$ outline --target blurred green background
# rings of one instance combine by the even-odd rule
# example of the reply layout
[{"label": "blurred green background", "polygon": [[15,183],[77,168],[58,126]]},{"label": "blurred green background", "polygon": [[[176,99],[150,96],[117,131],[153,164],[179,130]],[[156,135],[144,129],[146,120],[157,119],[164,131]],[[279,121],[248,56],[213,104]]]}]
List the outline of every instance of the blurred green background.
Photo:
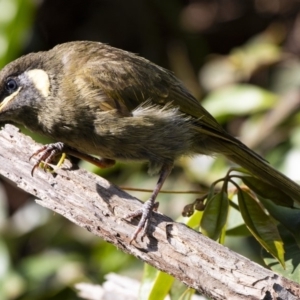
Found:
[{"label": "blurred green background", "polygon": [[[298,112],[300,105],[299,87],[300,83],[300,2],[295,0],[163,0],[110,0],[35,0],[0,0],[0,67],[23,54],[34,51],[47,50],[59,43],[75,40],[96,40],[136,53],[164,67],[173,70],[189,89],[231,134],[239,137],[242,141],[265,157],[276,167],[296,181],[300,179],[300,170],[298,163],[300,156],[300,116]],[[77,299],[74,283],[81,282],[102,283],[106,274],[115,272],[141,280],[144,265],[135,258],[125,254],[81,228],[76,227],[67,220],[35,204],[33,197],[16,188],[4,178],[0,179],[0,299]],[[163,188],[181,190],[199,190],[226,173],[230,164],[223,158],[196,157],[192,158],[181,158]],[[109,170],[98,170],[84,162],[78,162],[81,166],[97,173],[117,185],[152,189],[158,178],[147,176],[147,165],[119,163]],[[227,236],[226,246],[262,264],[260,245],[244,231]],[[159,195],[160,211],[176,219],[180,217],[184,205],[194,200],[196,195],[163,195]],[[232,229],[243,223],[241,219],[232,216]],[[145,201],[149,195],[144,193],[131,192],[140,199]],[[45,143],[46,139],[33,135],[35,139]]]}]

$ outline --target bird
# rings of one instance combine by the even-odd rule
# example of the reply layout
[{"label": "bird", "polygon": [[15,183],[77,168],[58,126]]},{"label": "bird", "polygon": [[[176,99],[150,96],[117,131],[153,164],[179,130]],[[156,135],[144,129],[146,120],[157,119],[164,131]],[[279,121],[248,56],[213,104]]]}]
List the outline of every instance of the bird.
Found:
[{"label": "bird", "polygon": [[[161,67],[138,55],[99,42],[87,41],[75,41],[61,44],[49,50],[27,54],[7,64],[0,72],[0,121],[20,124],[33,131],[51,138],[58,142],[46,145],[32,155],[41,155],[32,171],[43,161],[47,163],[57,154],[63,152],[91,161],[102,167],[112,166],[117,160],[130,161],[145,161],[149,163],[149,174],[158,174],[158,181],[150,197],[139,210],[124,217],[128,219],[140,216],[139,223],[130,240],[135,240],[140,232],[147,232],[152,214],[157,208],[156,198],[173,167],[175,161],[181,156],[208,155],[213,156],[220,154],[251,172],[254,176],[279,189],[294,200],[294,202],[300,204],[300,186],[296,183],[275,169],[263,158],[227,132],[187,89],[179,79],[170,71]],[[94,155],[100,158],[93,158],[89,155]]]}]

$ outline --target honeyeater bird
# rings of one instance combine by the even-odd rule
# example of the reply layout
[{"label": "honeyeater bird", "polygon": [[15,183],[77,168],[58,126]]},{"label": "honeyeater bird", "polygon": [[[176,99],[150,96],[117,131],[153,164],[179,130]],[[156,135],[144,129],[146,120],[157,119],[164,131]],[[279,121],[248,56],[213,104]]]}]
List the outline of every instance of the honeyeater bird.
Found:
[{"label": "honeyeater bird", "polygon": [[132,239],[136,238],[138,233],[147,226],[153,210],[156,206],[156,197],[172,169],[175,160],[181,156],[201,154],[210,155],[221,154],[243,167],[265,182],[278,188],[291,197],[300,204],[300,186],[275,169],[261,157],[223,129],[171,72],[139,56],[99,42],[79,41],[61,44],[48,51],[28,54],[6,65],[0,72],[0,121],[8,121],[22,124],[32,131],[53,138],[57,143],[47,145],[33,155],[40,153],[40,157],[34,168],[43,160],[50,161],[53,156],[60,152],[66,152],[79,157],[89,159],[89,154],[99,156],[98,165],[103,167],[112,165],[117,160],[149,161],[149,173],[159,173],[159,178],[151,196],[144,204],[142,209],[125,217],[142,216]]}]

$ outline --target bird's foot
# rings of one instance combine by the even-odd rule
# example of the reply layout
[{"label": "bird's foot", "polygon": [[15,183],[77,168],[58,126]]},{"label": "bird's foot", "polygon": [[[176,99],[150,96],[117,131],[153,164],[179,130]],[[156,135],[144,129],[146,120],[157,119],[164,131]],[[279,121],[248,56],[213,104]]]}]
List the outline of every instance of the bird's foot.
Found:
[{"label": "bird's foot", "polygon": [[30,159],[35,156],[41,154],[35,165],[33,167],[31,173],[33,175],[35,169],[40,166],[41,163],[43,163],[42,169],[46,170],[53,158],[60,154],[64,154],[57,165],[59,167],[63,162],[66,154],[73,156],[86,161],[95,165],[100,168],[107,168],[112,166],[115,164],[115,160],[107,158],[97,158],[88,154],[80,152],[76,149],[66,145],[60,141],[56,143],[48,144],[44,146],[31,155]]},{"label": "bird's foot", "polygon": [[151,198],[150,199],[146,201],[143,205],[141,209],[137,210],[136,211],[125,216],[124,219],[129,219],[141,216],[141,218],[138,224],[137,228],[131,237],[130,242],[131,243],[135,240],[139,233],[142,231],[142,235],[141,237],[142,241],[145,235],[147,235],[150,223],[151,216],[153,211],[157,211],[159,204],[158,202],[154,202]]},{"label": "bird's foot", "polygon": [[31,175],[33,176],[33,174],[36,168],[40,166],[41,163],[43,163],[43,169],[46,170],[50,163],[56,155],[64,153],[65,148],[65,144],[61,142],[57,142],[57,143],[48,144],[44,146],[32,154],[29,160],[33,157],[38,155],[41,154],[31,171]]}]

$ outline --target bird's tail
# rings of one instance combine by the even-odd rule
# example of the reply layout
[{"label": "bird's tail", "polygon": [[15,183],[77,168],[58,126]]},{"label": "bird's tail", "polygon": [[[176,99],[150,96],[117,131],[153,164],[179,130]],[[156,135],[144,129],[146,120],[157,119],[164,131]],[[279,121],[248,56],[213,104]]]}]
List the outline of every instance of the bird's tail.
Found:
[{"label": "bird's tail", "polygon": [[300,205],[300,186],[280,172],[273,168],[270,164],[257,154],[242,143],[232,143],[223,141],[227,149],[228,147],[228,153],[226,150],[226,157],[249,171],[254,175],[264,181],[279,189],[286,194],[293,198],[294,201]]}]

